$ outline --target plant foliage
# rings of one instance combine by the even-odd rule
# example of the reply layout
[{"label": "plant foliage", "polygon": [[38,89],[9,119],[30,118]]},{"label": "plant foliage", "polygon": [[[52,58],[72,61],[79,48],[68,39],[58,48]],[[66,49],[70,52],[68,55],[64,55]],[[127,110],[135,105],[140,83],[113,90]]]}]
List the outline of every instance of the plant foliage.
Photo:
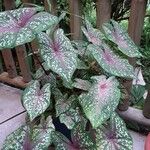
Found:
[{"label": "plant foliage", "polygon": [[[28,120],[25,125],[16,130],[7,137],[3,146],[3,150],[12,149],[18,150],[23,149],[39,149],[44,150],[53,147],[57,150],[112,150],[110,149],[119,150],[132,150],[132,139],[128,133],[124,123],[120,117],[115,112],[121,97],[121,91],[119,87],[120,84],[118,78],[135,78],[133,68],[128,62],[128,60],[118,54],[119,50],[125,55],[132,57],[140,57],[141,55],[138,50],[138,48],[123,29],[119,26],[117,22],[111,20],[111,22],[104,25],[104,33],[97,29],[93,28],[90,22],[85,19],[85,24],[82,29],[88,41],[72,42],[65,34],[63,29],[55,28],[60,19],[46,12],[38,12],[39,8],[33,7],[31,8],[21,8],[11,11],[7,11],[0,13],[0,48],[10,48],[30,42],[35,38],[37,39],[39,47],[39,51],[42,62],[41,67],[36,73],[35,78],[23,92],[22,99],[23,105],[27,112]],[[64,132],[57,129],[55,121],[57,118],[70,132],[69,136],[66,137]],[[41,32],[48,30],[50,32]]]}]

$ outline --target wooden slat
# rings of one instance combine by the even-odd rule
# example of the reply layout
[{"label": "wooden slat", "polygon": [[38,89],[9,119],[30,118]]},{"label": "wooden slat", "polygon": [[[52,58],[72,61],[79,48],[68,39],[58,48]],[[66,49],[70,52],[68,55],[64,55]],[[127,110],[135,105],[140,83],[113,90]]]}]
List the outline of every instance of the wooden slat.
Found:
[{"label": "wooden slat", "polygon": [[139,125],[143,125],[149,127],[150,127],[150,119],[145,118],[142,113],[142,110],[137,109],[132,107],[129,107],[128,110],[124,111],[121,111],[117,110],[118,114],[124,119],[128,121],[132,121],[138,123]]},{"label": "wooden slat", "polygon": [[[8,135],[14,131],[18,128],[23,125],[25,125],[25,123],[26,113],[22,113],[24,114],[19,115],[16,117],[12,119],[1,125],[0,126],[0,149],[2,149],[2,144],[3,146],[4,141]],[[15,107],[16,109],[16,106]]]},{"label": "wooden slat", "polygon": [[57,15],[57,1],[55,0],[51,0],[51,14],[56,15]]},{"label": "wooden slat", "polygon": [[3,63],[1,53],[0,54],[0,73],[4,72],[3,71]]},{"label": "wooden slat", "polygon": [[6,83],[12,85],[13,85],[20,88],[25,88],[28,84],[29,83],[25,83],[23,80],[23,77],[19,76],[18,76],[14,78],[13,79],[9,78],[9,76],[7,72],[4,72],[0,74],[0,82]]},{"label": "wooden slat", "polygon": [[132,0],[130,14],[129,21],[128,32],[130,36],[137,45],[141,44],[140,43],[142,31],[143,29],[144,19],[146,11],[147,0]]},{"label": "wooden slat", "polygon": [[81,13],[81,1],[79,0],[69,0],[69,6],[71,15],[70,16],[70,31],[72,35],[72,39],[75,40],[80,40],[82,38],[82,34],[81,29],[82,19],[79,17],[77,16],[82,16]]},{"label": "wooden slat", "polygon": [[6,121],[10,118],[24,111],[24,109],[21,103],[21,98],[22,90],[15,88],[9,86],[4,84],[0,83],[0,124],[1,124]]},{"label": "wooden slat", "polygon": [[[17,73],[15,65],[13,58],[12,53],[10,49],[4,49],[2,52],[2,57],[3,55],[5,65],[10,78],[13,78],[17,76]],[[5,10],[9,10],[13,9],[15,5],[14,6],[15,3],[14,2],[16,1],[12,0],[11,1],[9,0],[4,0],[4,4]]]},{"label": "wooden slat", "polygon": [[[33,51],[38,58],[38,44],[36,40],[33,40],[31,43],[32,53]],[[33,57],[35,66],[36,70],[37,69],[41,66],[40,65],[36,58]],[[39,57],[39,59],[40,59],[40,58]]]},{"label": "wooden slat", "polygon": [[[144,23],[144,16],[145,16],[147,0],[132,0],[131,5],[130,15],[129,20],[128,32],[133,41],[138,45],[140,44],[141,36]],[[129,103],[129,99],[125,99],[122,104],[121,104],[119,108],[120,110],[124,110],[124,111],[128,109]],[[126,88],[130,96],[130,93],[132,85],[132,80],[128,80],[130,81],[127,81],[124,85]],[[135,67],[136,63],[136,59],[134,58],[129,58],[129,61],[132,66]]]},{"label": "wooden slat", "polygon": [[27,56],[26,49],[24,45],[20,45],[22,46],[18,46],[15,48],[16,50],[17,55],[20,68],[22,77],[23,77],[23,81],[26,82],[32,81],[31,80],[32,78],[31,77],[30,68],[27,60]]},{"label": "wooden slat", "polygon": [[6,68],[10,78],[13,78],[17,76],[17,72],[16,69],[15,64],[12,53],[10,49],[4,49],[3,51],[2,49],[2,54]]},{"label": "wooden slat", "polygon": [[96,24],[97,28],[101,28],[103,23],[104,23],[110,20],[111,16],[111,0],[97,0],[96,3],[96,11],[97,17]]},{"label": "wooden slat", "polygon": [[143,114],[146,118],[150,119],[150,88],[148,92],[148,93],[144,106],[143,110]]},{"label": "wooden slat", "polygon": [[15,8],[15,0],[4,0],[4,4],[5,10],[10,10]]}]

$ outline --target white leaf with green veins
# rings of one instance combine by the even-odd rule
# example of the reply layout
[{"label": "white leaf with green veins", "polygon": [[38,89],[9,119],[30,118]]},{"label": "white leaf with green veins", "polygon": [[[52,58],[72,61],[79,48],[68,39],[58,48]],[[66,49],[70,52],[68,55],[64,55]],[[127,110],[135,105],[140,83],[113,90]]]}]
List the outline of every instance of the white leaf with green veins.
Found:
[{"label": "white leaf with green veins", "polygon": [[46,63],[48,68],[50,69],[61,76],[65,81],[70,82],[73,74],[77,67],[77,55],[74,51],[74,49],[69,39],[65,36],[63,30],[61,29],[59,29],[55,31],[53,39],[49,38],[47,34],[43,33],[38,34],[38,37],[40,45],[40,52],[43,59]]},{"label": "white leaf with green veins", "polygon": [[31,121],[35,118],[40,115],[48,108],[51,103],[50,97],[51,95],[50,85],[49,83],[43,86],[41,90],[40,88],[40,84],[39,81],[36,80],[34,81],[25,89],[23,93],[22,98],[23,105],[25,108],[26,109]]},{"label": "white leaf with green veins", "polygon": [[119,100],[121,96],[120,90],[118,87],[119,84],[117,80],[113,77],[106,79],[106,76],[102,75],[103,76],[95,76],[91,78],[95,81],[89,90],[88,93],[81,94],[79,97],[79,101],[87,118],[89,119],[94,129],[95,128],[96,128],[106,121],[110,117],[111,113],[115,110],[119,102]]}]

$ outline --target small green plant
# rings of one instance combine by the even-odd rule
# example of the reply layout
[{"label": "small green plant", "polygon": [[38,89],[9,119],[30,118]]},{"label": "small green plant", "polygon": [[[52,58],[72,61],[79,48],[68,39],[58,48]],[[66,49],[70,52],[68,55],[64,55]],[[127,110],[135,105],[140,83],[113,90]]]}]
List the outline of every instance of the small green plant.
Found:
[{"label": "small green plant", "polygon": [[[134,77],[134,69],[128,62],[125,56],[134,57],[140,57],[141,55],[136,46],[125,31],[120,27],[118,23],[112,20],[108,23],[104,24],[103,28],[105,32],[103,34],[99,29],[94,29],[90,23],[85,19],[85,26],[81,29],[89,41],[75,42],[76,41],[71,42],[62,29],[53,30],[60,20],[61,19],[45,12],[39,12],[40,9],[36,7],[31,8],[21,8],[16,10],[8,11],[0,13],[0,49],[8,48],[12,48],[16,46],[30,42],[35,38],[37,39],[39,46],[39,52],[43,62],[35,74],[35,78],[24,91],[22,97],[22,103],[27,112],[27,123],[19,128],[7,137],[3,147],[4,150],[8,150],[12,149],[19,150],[23,149],[44,150],[54,146],[56,150],[100,150],[109,150],[113,149],[118,150],[132,150],[132,139],[128,133],[125,124],[115,111],[119,103],[121,96],[120,84],[118,79],[123,77],[133,79]],[[58,120],[67,127],[70,132],[70,140],[54,126],[56,117],[60,119]],[[49,35],[43,31],[47,30],[51,31]],[[123,54],[120,56],[118,52],[119,51]]]}]

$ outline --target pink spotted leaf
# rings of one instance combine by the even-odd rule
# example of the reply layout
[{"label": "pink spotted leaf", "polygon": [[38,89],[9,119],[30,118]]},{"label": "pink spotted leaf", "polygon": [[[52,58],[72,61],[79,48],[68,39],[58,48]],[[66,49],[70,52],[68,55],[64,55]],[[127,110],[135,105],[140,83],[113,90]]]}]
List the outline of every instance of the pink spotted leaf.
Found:
[{"label": "pink spotted leaf", "polygon": [[40,44],[40,52],[43,59],[46,63],[48,68],[50,69],[62,77],[63,80],[67,82],[70,82],[73,74],[77,67],[77,59],[78,61],[77,55],[74,51],[74,49],[69,39],[65,36],[63,30],[61,29],[59,29],[55,31],[53,39],[49,38],[47,34],[43,33],[39,33],[38,37]]},{"label": "pink spotted leaf", "polygon": [[35,34],[48,29],[52,26],[53,26],[58,23],[58,18],[46,12],[42,12],[36,13],[39,11],[41,11],[42,10],[38,7],[29,7],[24,8],[20,8],[15,10],[5,11],[0,13],[0,49],[8,48],[12,48],[16,46],[24,44],[28,42],[30,42],[35,38]]},{"label": "pink spotted leaf", "polygon": [[93,28],[91,24],[88,20],[85,20],[85,23],[86,27],[82,27],[82,30],[84,34],[87,38],[89,42],[91,42],[95,45],[101,45],[102,43],[103,34],[100,32],[100,30]]},{"label": "pink spotted leaf", "polygon": [[112,113],[110,120],[106,122],[101,126],[96,129],[96,139],[97,149],[104,150],[132,150],[133,148],[133,142],[131,137],[128,132],[125,124],[121,118],[115,113]]},{"label": "pink spotted leaf", "polygon": [[111,77],[107,79],[106,80],[106,76],[101,75],[103,76],[96,76],[91,78],[95,81],[91,87],[88,92],[88,93],[81,94],[79,97],[79,101],[87,118],[89,119],[94,129],[95,128],[96,128],[106,121],[110,117],[111,113],[115,110],[119,102],[120,96],[121,96],[120,91],[118,88],[119,83],[118,82],[114,77]]},{"label": "pink spotted leaf", "polygon": [[31,121],[35,118],[43,113],[48,107],[51,103],[50,97],[51,95],[50,84],[48,83],[43,86],[41,90],[40,88],[40,84],[39,81],[35,80],[36,81],[31,82],[29,86],[25,89],[23,93],[22,98],[23,105],[25,108],[26,109]]},{"label": "pink spotted leaf", "polygon": [[81,150],[77,148],[76,148],[71,141],[67,138],[61,133],[56,131],[54,131],[52,135],[53,143],[55,147],[55,150]]},{"label": "pink spotted leaf", "polygon": [[29,140],[30,129],[26,126],[25,127],[24,125],[20,127],[9,135],[7,137],[5,140],[4,145],[3,143],[3,147],[2,149],[8,150],[13,149],[18,150],[26,148],[32,148],[32,142],[33,141]]},{"label": "pink spotted leaf", "polygon": [[93,139],[92,138],[91,134],[87,131],[85,130],[83,124],[82,126],[82,122],[78,122],[80,123],[77,123],[71,131],[71,135],[73,143],[75,146],[76,147],[80,150],[85,149],[90,150],[90,149],[94,150],[98,150],[96,148],[96,145]]},{"label": "pink spotted leaf", "polygon": [[127,33],[116,21],[112,20],[111,19],[111,23],[107,23],[103,25],[103,28],[106,34],[106,37],[113,42],[117,44],[120,51],[126,55],[130,57],[140,57],[142,56],[140,52],[139,51],[138,47],[136,45],[132,40]]},{"label": "pink spotted leaf", "polygon": [[93,56],[97,61],[100,66],[107,72],[113,75],[120,77],[132,78],[136,77],[134,75],[134,70],[132,66],[128,63],[128,60],[124,59],[123,59],[115,54],[104,42],[102,46],[89,45],[88,48],[92,54]]}]

